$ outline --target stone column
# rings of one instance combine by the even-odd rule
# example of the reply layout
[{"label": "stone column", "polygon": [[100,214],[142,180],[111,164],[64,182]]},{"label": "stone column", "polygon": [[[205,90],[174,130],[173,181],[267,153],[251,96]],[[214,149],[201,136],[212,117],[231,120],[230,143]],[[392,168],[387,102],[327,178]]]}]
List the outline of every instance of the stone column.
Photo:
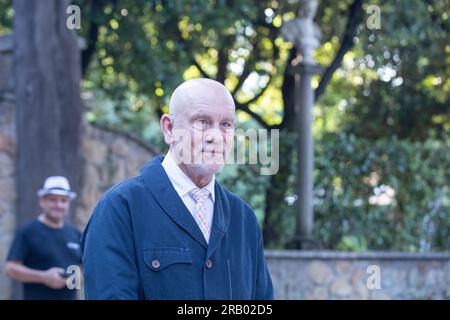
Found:
[{"label": "stone column", "polygon": [[300,0],[299,4],[298,17],[295,19],[284,24],[282,30],[282,34],[286,40],[292,42],[300,54],[299,59],[294,59],[298,62],[292,66],[292,70],[295,74],[295,107],[298,139],[297,142],[297,152],[298,156],[297,169],[297,181],[298,207],[299,211],[297,216],[295,236],[290,246],[293,248],[310,248],[312,243],[313,225],[313,147],[312,124],[312,109],[314,102],[314,92],[311,86],[311,79],[314,73],[318,73],[320,69],[312,56],[313,50],[320,46],[320,39],[321,35],[318,27],[313,21],[318,5],[317,0]]}]

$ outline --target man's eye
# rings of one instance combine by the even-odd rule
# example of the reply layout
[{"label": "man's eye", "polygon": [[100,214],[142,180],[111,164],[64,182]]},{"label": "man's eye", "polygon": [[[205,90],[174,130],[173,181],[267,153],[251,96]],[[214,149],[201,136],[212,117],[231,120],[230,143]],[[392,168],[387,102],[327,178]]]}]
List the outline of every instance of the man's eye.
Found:
[{"label": "man's eye", "polygon": [[199,119],[195,121],[194,120],[194,124],[196,127],[203,128],[204,128],[208,126],[208,121],[204,119]]},{"label": "man's eye", "polygon": [[233,126],[231,122],[225,121],[227,122],[223,122],[222,125],[223,127],[227,128],[231,128]]}]

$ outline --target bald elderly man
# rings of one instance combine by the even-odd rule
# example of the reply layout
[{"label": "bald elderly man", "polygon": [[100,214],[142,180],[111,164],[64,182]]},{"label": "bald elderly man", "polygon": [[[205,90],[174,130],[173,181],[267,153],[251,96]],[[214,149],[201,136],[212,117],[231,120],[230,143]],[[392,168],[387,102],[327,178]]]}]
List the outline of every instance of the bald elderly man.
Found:
[{"label": "bald elderly man", "polygon": [[86,299],[178,299],[182,300],[203,299],[274,299],[271,279],[264,257],[262,235],[254,213],[248,204],[215,181],[215,176],[224,166],[228,154],[232,147],[235,125],[235,106],[232,96],[222,84],[208,79],[194,79],[183,83],[172,93],[168,115],[162,115],[160,124],[165,141],[171,147],[165,157],[157,157],[143,167],[139,176],[127,180],[115,186],[106,193],[96,207],[82,237],[82,244]]}]

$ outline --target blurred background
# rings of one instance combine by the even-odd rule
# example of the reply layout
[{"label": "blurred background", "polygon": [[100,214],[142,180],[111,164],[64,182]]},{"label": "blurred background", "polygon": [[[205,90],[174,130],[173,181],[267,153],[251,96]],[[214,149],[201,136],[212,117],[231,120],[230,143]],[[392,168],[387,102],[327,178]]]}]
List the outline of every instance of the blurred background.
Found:
[{"label": "blurred background", "polygon": [[[309,33],[321,42],[313,52],[315,71],[311,73],[311,91],[315,100],[312,109],[313,169],[311,173],[314,185],[311,197],[313,220],[307,246],[294,240],[299,237],[298,168],[297,163],[300,131],[296,105],[301,105],[295,78],[304,75],[301,50],[282,36],[282,26],[297,18],[309,1],[214,0],[164,1],[125,0],[93,1],[0,1],[0,257],[2,265],[17,227],[38,214],[36,191],[49,174],[67,175],[79,196],[73,207],[71,219],[82,231],[96,202],[109,187],[127,177],[137,174],[139,167],[154,156],[167,151],[159,129],[159,117],[167,111],[170,94],[181,81],[197,77],[207,77],[225,83],[236,101],[238,128],[279,129],[279,171],[274,175],[260,175],[260,165],[229,165],[216,179],[244,199],[254,208],[262,229],[277,296],[281,299],[448,299],[450,295],[450,64],[450,0],[338,1],[320,0],[314,18],[314,32]],[[0,298],[9,299],[12,295],[11,282],[3,273],[0,277]],[[381,273],[381,288],[369,287],[370,265],[378,266]],[[309,36],[306,31],[298,29],[298,38]]]}]

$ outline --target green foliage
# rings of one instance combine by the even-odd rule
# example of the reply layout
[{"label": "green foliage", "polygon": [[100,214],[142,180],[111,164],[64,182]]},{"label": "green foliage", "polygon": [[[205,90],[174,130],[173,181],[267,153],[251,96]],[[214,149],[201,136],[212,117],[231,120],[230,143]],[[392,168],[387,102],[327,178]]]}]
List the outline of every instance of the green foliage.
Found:
[{"label": "green foliage", "polygon": [[346,251],[365,251],[367,250],[367,246],[364,238],[360,239],[352,235],[346,235],[348,236],[343,236],[341,241],[340,241],[336,247],[336,249]]},{"label": "green foliage", "polygon": [[[285,10],[286,5],[279,5],[271,1],[260,1],[248,0],[239,2],[198,0],[194,1],[108,1],[94,5],[88,1],[78,0],[77,4],[81,7],[84,19],[81,35],[91,40],[90,31],[93,26],[98,26],[99,33],[96,45],[96,50],[85,78],[84,87],[86,91],[100,90],[107,95],[118,118],[130,123],[139,122],[140,116],[133,117],[128,110],[146,116],[149,112],[154,114],[167,111],[170,94],[178,84],[189,78],[206,75],[225,83],[232,91],[237,101],[244,104],[267,87],[271,77],[274,83],[271,90],[267,90],[266,102],[276,102],[270,106],[265,104],[251,105],[257,113],[268,113],[264,116],[268,123],[279,122],[282,106],[279,91],[282,81],[281,76],[289,46],[281,40],[278,31],[281,21],[281,16],[276,16],[278,11]],[[239,78],[244,73],[254,75],[250,85],[238,86]],[[92,113],[103,114],[105,109],[100,99]],[[144,129],[137,123],[135,130],[141,134]],[[97,116],[95,121],[104,121],[103,116]],[[272,8],[269,14],[264,10]]]},{"label": "green foliage", "polygon": [[[217,180],[232,192],[238,195],[250,204],[254,210],[261,225],[264,217],[264,200],[265,188],[268,184],[268,177],[259,175],[259,166],[253,165],[241,165],[231,164],[226,166],[224,170],[217,175]],[[251,185],[247,184],[251,181]]]},{"label": "green foliage", "polygon": [[315,237],[327,248],[342,248],[358,250],[370,249],[375,250],[384,249],[410,251],[431,250],[447,250],[450,246],[450,190],[447,185],[450,178],[450,141],[428,140],[424,142],[413,142],[394,138],[371,141],[355,137],[351,134],[335,134],[326,136],[316,143],[315,192]]},{"label": "green foliage", "polygon": [[12,28],[13,10],[12,7],[12,0],[0,0],[0,35],[7,34],[11,32]]},{"label": "green foliage", "polygon": [[[202,75],[199,66],[210,76],[223,81],[232,90],[251,73],[250,80],[233,94],[237,102],[244,103],[250,100],[249,108],[261,117],[269,125],[280,124],[283,114],[283,103],[280,91],[290,46],[279,37],[280,22],[295,18],[296,2],[246,0],[238,2],[197,0],[183,1],[107,1],[95,5],[85,0],[77,0],[83,14],[81,35],[89,38],[89,31],[93,24],[99,25],[99,33],[95,53],[85,78],[84,89],[100,97],[106,95],[109,104],[105,107],[103,98],[97,99],[91,112],[99,116],[88,118],[107,123],[109,118],[102,115],[113,112],[117,123],[109,123],[142,134],[146,129],[145,123],[157,121],[156,114],[167,110],[168,100],[173,89],[185,79]],[[365,12],[356,34],[354,47],[345,55],[343,64],[334,75],[325,93],[317,104],[315,134],[342,130],[371,139],[396,135],[401,138],[424,139],[431,134],[440,138],[450,132],[450,68],[448,34],[450,21],[448,15],[448,0],[425,1],[419,0],[405,0],[389,1],[377,0],[370,3],[381,8],[381,30],[369,30],[365,22],[369,15]],[[316,52],[316,58],[325,67],[331,63],[343,40],[351,0],[342,1],[322,0],[316,18],[323,34],[322,45]],[[265,93],[253,101],[251,100],[261,92]],[[316,77],[313,82],[317,84],[321,77]],[[241,120],[247,120],[248,116],[244,113]]]},{"label": "green foliage", "polygon": [[296,135],[287,131],[281,131],[279,145],[279,172],[268,179],[268,183],[265,185],[264,196],[265,213],[263,227],[263,234],[266,247],[280,249],[284,248],[291,240],[295,230],[296,224],[296,190],[293,188],[296,180],[296,164],[295,149]]},{"label": "green foliage", "polygon": [[[369,30],[364,23],[359,26],[355,47],[346,54],[343,65],[334,76],[323,98],[318,102],[319,106],[334,109],[328,110],[320,109],[322,113],[342,114],[336,125],[342,130],[371,139],[395,135],[401,138],[424,139],[432,134],[436,137],[442,137],[450,133],[450,61],[449,57],[450,47],[448,42],[450,26],[448,11],[450,4],[448,0],[429,1],[415,0],[398,0],[396,1],[373,1],[369,4],[380,5],[381,19],[381,30]],[[339,41],[332,38],[318,51],[318,61],[325,61]],[[328,7],[325,12],[332,9]]]},{"label": "green foliage", "polygon": [[[413,252],[435,250],[447,250],[450,246],[450,189],[447,184],[450,179],[450,140],[442,141],[431,139],[424,142],[415,142],[395,138],[373,141],[357,137],[352,134],[339,133],[326,135],[315,141],[314,202],[315,222],[314,237],[320,248],[357,251],[372,250],[396,250]],[[242,166],[233,166],[233,174],[226,172],[219,174],[219,180],[251,204],[256,210],[261,221],[266,199],[261,199],[262,195],[270,195],[276,191],[267,181],[268,177],[261,177],[258,170]],[[286,188],[277,191],[282,191],[282,200],[272,207],[270,224],[277,229],[276,237],[267,245],[272,248],[284,248],[293,234],[296,211],[295,198],[295,175],[291,174],[287,179]],[[295,172],[295,154],[289,160],[291,172]],[[287,144],[292,149],[295,141],[291,140]]]}]

